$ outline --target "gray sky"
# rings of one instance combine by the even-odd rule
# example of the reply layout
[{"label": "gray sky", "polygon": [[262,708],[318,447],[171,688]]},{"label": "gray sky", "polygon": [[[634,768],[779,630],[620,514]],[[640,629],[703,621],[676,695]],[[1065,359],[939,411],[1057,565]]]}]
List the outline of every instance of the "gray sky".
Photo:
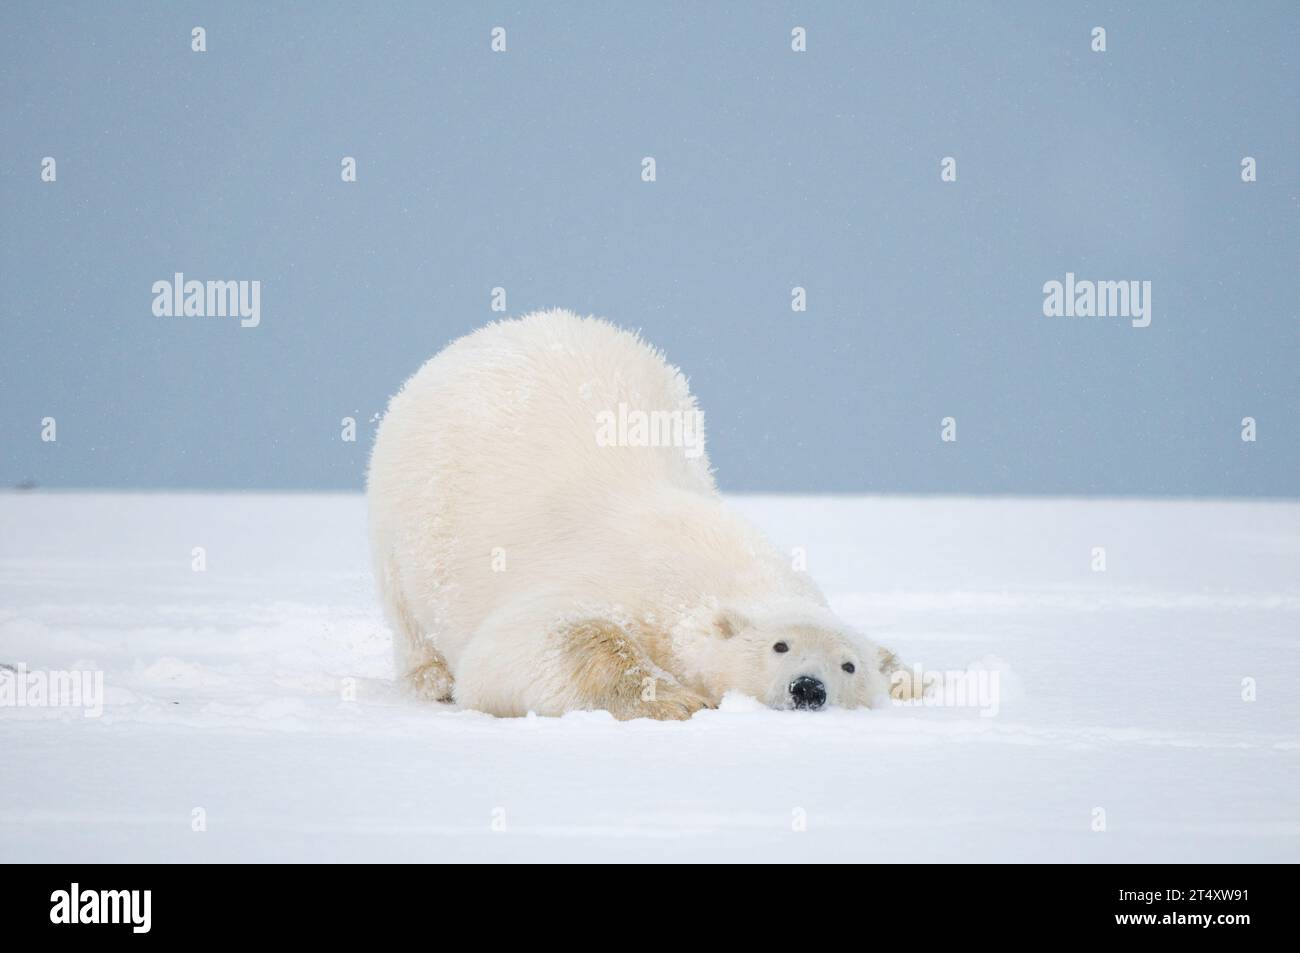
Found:
[{"label": "gray sky", "polygon": [[[1300,4],[1241,4],[776,4],[369,5],[7,4],[0,33],[0,319],[0,485],[133,488],[360,488],[375,415],[402,380],[447,342],[491,319],[491,289],[505,287],[510,315],[557,304],[640,329],[689,375],[708,418],[711,457],[724,490],[1300,496]],[[193,279],[261,281],[260,326],[242,329],[235,318],[154,316],[152,285],[178,271]],[[1078,279],[1151,281],[1151,326],[1116,317],[1045,317],[1043,284]],[[360,421],[355,444],[340,439],[342,417]],[[357,182],[341,182],[342,157],[357,158]],[[507,52],[490,51],[492,27],[506,28]],[[792,27],[807,28],[807,52],[791,51]],[[791,311],[792,287],[807,288],[807,312]],[[940,181],[942,157],[956,157],[957,181]],[[1258,182],[1241,181],[1242,157],[1256,158]],[[942,418],[957,419],[957,442],[940,441]],[[191,52],[192,27],[206,28],[207,52]],[[1090,50],[1094,26],[1106,27],[1106,53]],[[641,181],[642,157],[656,158],[657,181]],[[57,181],[41,181],[43,157],[56,158]],[[41,441],[44,417],[57,420],[57,441]],[[1257,440],[1240,439],[1245,416],[1257,419]]]}]

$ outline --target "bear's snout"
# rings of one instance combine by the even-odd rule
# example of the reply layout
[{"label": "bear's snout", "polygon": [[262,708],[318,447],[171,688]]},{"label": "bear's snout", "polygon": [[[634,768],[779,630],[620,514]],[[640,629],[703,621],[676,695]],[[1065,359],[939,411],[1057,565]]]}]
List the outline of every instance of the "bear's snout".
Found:
[{"label": "bear's snout", "polygon": [[798,677],[791,682],[789,690],[795,708],[802,709],[816,710],[824,707],[827,697],[825,686],[822,681],[812,676],[804,675]]}]

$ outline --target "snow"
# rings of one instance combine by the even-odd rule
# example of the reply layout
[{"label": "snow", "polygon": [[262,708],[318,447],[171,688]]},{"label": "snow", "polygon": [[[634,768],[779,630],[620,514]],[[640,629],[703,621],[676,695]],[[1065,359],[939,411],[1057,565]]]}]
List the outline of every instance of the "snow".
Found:
[{"label": "snow", "polygon": [[[387,635],[369,583],[362,497],[345,495],[0,494],[0,662],[29,671],[103,672],[103,714],[72,707],[0,706],[0,861],[459,860],[1300,861],[1300,503],[1025,499],[742,497],[733,501],[784,547],[803,549],[811,572],[843,616],[925,669],[997,672],[998,708],[919,706],[848,712],[772,712],[738,695],[687,723],[617,722],[604,713],[508,720],[411,701],[393,687]],[[195,546],[206,551],[206,572],[192,571]],[[1094,547],[1105,547],[1106,571],[1093,571]],[[1246,678],[1254,679],[1256,700],[1243,699]]]}]

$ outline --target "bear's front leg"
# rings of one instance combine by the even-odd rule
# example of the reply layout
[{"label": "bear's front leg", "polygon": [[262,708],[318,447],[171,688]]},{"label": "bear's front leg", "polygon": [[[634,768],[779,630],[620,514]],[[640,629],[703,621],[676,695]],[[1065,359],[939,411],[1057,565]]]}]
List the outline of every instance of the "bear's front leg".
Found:
[{"label": "bear's front leg", "polygon": [[569,670],[576,709],[605,709],[620,720],[647,718],[662,720],[687,720],[696,712],[709,706],[704,698],[682,685],[651,663],[624,627],[607,619],[587,619],[563,627],[556,633],[556,650]]},{"label": "bear's front leg", "polygon": [[554,623],[554,615],[534,607],[498,613],[481,626],[457,666],[455,696],[460,705],[504,717],[521,716],[530,712],[553,717],[570,711],[607,710],[619,720],[646,718],[682,721],[708,705],[707,701],[656,667],[626,628],[612,620],[596,617]]}]

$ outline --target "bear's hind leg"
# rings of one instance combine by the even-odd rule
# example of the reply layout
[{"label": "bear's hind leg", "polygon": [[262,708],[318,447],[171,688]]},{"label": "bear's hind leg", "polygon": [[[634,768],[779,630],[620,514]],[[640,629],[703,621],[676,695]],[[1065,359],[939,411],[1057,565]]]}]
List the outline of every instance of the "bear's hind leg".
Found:
[{"label": "bear's hind leg", "polygon": [[405,603],[392,561],[386,560],[381,563],[383,571],[379,574],[381,597],[393,636],[394,662],[398,682],[418,697],[439,702],[452,702],[454,680],[446,660],[429,638],[423,635]]},{"label": "bear's hind leg", "polygon": [[419,697],[440,702],[449,703],[453,700],[454,680],[447,662],[439,652],[431,646],[425,644],[412,657],[408,657],[408,668],[402,675],[405,684]]}]

